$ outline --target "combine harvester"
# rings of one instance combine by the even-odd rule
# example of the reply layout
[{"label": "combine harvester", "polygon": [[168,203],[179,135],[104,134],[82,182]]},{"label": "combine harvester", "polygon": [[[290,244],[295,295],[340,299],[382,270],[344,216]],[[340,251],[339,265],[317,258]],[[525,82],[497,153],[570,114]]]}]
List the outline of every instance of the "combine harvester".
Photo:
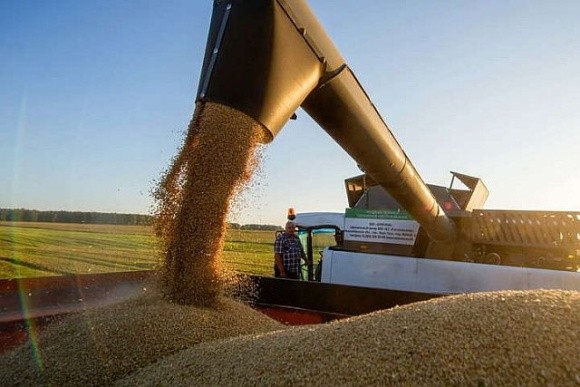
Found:
[{"label": "combine harvester", "polygon": [[[363,88],[305,2],[301,0],[251,0],[247,1],[215,1],[196,102],[212,102],[228,106],[246,114],[265,127],[273,139],[300,106],[360,165],[365,174],[345,180],[349,207],[344,214],[298,214],[295,219],[309,258],[303,281],[254,277],[261,290],[258,303],[287,306],[338,313],[353,314],[447,294],[513,289],[518,290],[542,288],[580,290],[580,212],[481,210],[488,196],[488,190],[480,178],[452,172],[452,186],[444,187],[425,184],[371,101]],[[339,243],[320,252],[321,257],[316,256],[317,235],[326,231],[336,235]],[[455,181],[462,182],[463,188],[453,188]]]},{"label": "combine harvester", "polygon": [[[449,294],[511,289],[518,290],[542,288],[580,290],[580,212],[555,212],[480,210],[488,196],[487,188],[480,179],[453,172],[452,186],[444,187],[425,184],[351,70],[304,1],[264,0],[216,1],[214,6],[196,103],[212,102],[227,106],[246,114],[266,128],[272,140],[300,106],[364,169],[364,174],[345,180],[349,207],[343,214],[298,214],[295,219],[308,256],[302,281],[253,276],[259,289],[255,305],[274,317],[294,323],[323,321],[340,316],[360,314]],[[143,285],[151,278],[152,272],[0,281],[0,326],[4,332],[19,330],[10,328],[20,324],[115,301],[144,291]],[[464,188],[453,188],[455,181],[463,182]],[[337,235],[338,244],[327,236]]]}]

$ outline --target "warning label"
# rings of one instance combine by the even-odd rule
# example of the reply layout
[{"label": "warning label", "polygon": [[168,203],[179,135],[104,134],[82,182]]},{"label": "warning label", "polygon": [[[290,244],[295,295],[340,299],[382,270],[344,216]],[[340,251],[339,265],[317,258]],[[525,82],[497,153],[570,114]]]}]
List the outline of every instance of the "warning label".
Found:
[{"label": "warning label", "polygon": [[400,212],[373,210],[347,209],[345,212],[345,218],[344,239],[352,241],[363,242],[384,243],[406,245],[414,245],[419,227],[418,223],[410,218],[406,213]]}]

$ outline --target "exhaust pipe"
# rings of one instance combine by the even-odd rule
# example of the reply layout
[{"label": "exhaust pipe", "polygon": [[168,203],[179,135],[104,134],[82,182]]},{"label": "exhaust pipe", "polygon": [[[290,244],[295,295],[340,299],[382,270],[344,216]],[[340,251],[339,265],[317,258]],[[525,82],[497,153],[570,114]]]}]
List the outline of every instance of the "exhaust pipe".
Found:
[{"label": "exhaust pipe", "polygon": [[225,1],[215,0],[197,98],[198,102],[212,102],[222,104],[243,112],[265,127],[271,135],[267,142],[272,140],[300,106],[379,184],[389,192],[421,225],[434,242],[452,241],[455,236],[455,227],[438,204],[395,138],[366,93],[304,0],[235,0]]}]

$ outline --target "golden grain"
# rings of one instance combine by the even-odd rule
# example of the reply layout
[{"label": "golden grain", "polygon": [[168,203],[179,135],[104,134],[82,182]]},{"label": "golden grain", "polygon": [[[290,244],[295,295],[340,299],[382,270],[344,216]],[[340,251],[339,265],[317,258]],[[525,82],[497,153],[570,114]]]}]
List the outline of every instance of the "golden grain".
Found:
[{"label": "golden grain", "polygon": [[508,291],[451,296],[418,303],[326,324],[255,335],[248,335],[200,345],[171,356],[120,381],[118,385],[218,385],[222,386],[285,385],[404,385],[423,386],[456,385],[572,385],[580,384],[580,352],[578,341],[580,334],[580,292],[539,290],[535,291]]},{"label": "golden grain", "polygon": [[257,334],[286,328],[283,325],[244,305],[226,298],[220,299],[210,308],[179,305],[167,302],[155,288],[154,284],[149,284],[145,293],[132,300],[116,305],[93,309],[65,317],[42,332],[34,345],[28,343],[0,357],[0,386],[22,385],[89,386],[106,385],[164,357],[204,342],[246,334]]},{"label": "golden grain", "polygon": [[184,304],[201,305],[211,305],[223,292],[225,282],[221,260],[226,221],[232,199],[250,179],[259,162],[258,144],[265,139],[265,131],[262,126],[243,114],[228,107],[211,103],[200,103],[189,126],[188,133],[181,150],[155,192],[158,204],[156,230],[162,241],[162,266],[164,291],[168,300]]}]

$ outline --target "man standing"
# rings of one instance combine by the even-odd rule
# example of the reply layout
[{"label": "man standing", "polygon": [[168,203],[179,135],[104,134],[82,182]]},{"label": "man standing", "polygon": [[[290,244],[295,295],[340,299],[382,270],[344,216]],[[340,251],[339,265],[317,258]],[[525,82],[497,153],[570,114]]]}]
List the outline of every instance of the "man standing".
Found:
[{"label": "man standing", "polygon": [[274,249],[274,253],[275,262],[274,269],[275,277],[298,279],[300,278],[300,262],[301,258],[307,260],[300,241],[295,233],[296,227],[292,221],[288,221],[285,226],[285,231],[276,238]]}]

